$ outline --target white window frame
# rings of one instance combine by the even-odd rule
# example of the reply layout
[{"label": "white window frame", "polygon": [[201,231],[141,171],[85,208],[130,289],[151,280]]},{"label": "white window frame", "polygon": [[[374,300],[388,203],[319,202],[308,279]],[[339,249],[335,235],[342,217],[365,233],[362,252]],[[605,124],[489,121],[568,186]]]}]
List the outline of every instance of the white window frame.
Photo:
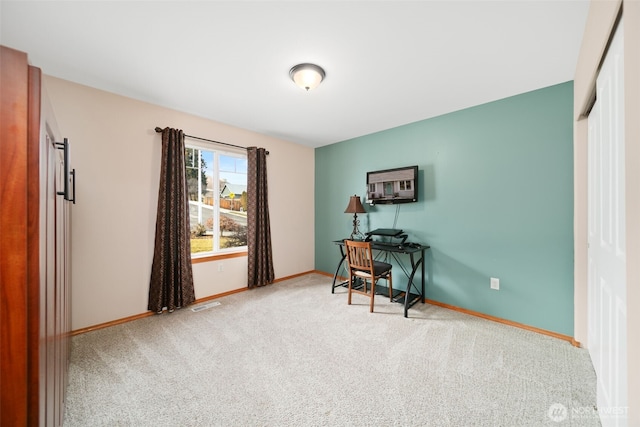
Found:
[{"label": "white window frame", "polygon": [[[191,253],[191,259],[196,260],[202,258],[212,257],[237,253],[247,253],[247,245],[229,248],[220,248],[220,182],[219,156],[222,155],[239,158],[247,160],[247,155],[246,150],[229,148],[221,148],[221,146],[216,144],[194,140],[185,139],[185,149],[195,149],[213,152],[213,164],[211,167],[213,171],[213,191],[214,195],[213,216],[213,228],[215,235],[213,241],[213,248],[211,251]],[[202,192],[198,188],[199,203],[198,207],[200,219],[202,216]],[[199,188],[201,184],[200,179],[198,179]],[[201,162],[198,159],[198,169]],[[194,225],[190,223],[190,229]]]}]

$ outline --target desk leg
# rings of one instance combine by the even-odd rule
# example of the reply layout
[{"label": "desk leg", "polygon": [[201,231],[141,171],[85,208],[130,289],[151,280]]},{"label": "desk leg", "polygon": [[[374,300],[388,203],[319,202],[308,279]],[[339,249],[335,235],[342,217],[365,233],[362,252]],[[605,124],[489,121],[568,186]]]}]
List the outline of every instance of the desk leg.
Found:
[{"label": "desk leg", "polygon": [[[421,265],[423,274],[422,281],[422,293],[418,296],[424,303],[424,256],[422,256],[417,263],[413,265],[411,274],[408,281],[407,288],[405,296],[404,317],[407,318],[408,316],[408,309],[414,304],[410,301],[411,293],[411,286],[415,287],[417,292],[421,291],[414,285],[413,280],[417,269],[419,265]],[[411,263],[413,264],[413,259]]]},{"label": "desk leg", "polygon": [[[332,287],[331,293],[333,294],[337,286],[341,286],[345,283],[336,284],[337,277],[343,263],[346,257],[347,256],[343,253],[341,259],[338,264],[333,278]],[[343,252],[342,248],[341,247],[341,252]]]},{"label": "desk leg", "polygon": [[424,305],[426,296],[425,293],[425,249],[422,249],[421,253],[422,258],[421,273],[421,301]]}]

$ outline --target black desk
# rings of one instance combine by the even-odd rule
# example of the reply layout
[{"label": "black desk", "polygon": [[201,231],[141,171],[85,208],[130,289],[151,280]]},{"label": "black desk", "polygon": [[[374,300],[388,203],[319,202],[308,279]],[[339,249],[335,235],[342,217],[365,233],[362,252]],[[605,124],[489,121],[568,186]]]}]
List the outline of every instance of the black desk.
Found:
[{"label": "black desk", "polygon": [[[385,253],[392,256],[408,278],[407,288],[406,291],[394,291],[393,301],[404,304],[404,317],[408,317],[408,309],[420,300],[424,304],[425,292],[425,252],[431,246],[413,243],[406,243],[402,244],[371,241],[373,250],[380,254]],[[346,257],[344,250],[344,240],[333,241],[340,248],[341,258],[338,264],[333,278],[332,289],[333,294],[336,287],[340,286],[344,287],[348,286],[348,281],[343,281],[336,283],[339,272]],[[401,255],[408,255],[411,263],[411,271],[405,268],[400,258]],[[419,287],[412,281],[419,266],[421,269],[421,283]],[[420,257],[416,261],[416,254]]]}]

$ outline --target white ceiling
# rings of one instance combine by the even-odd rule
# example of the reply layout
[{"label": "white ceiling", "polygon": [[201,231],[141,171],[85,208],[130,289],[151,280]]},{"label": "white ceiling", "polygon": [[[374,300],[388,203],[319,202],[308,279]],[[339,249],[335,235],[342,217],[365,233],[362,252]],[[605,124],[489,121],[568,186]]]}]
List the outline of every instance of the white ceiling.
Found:
[{"label": "white ceiling", "polygon": [[[53,76],[309,146],[316,147],[376,132],[573,79],[588,9],[588,0],[416,1],[94,1],[1,1],[0,43],[28,53],[31,63]],[[288,73],[291,66],[308,61],[324,67],[327,78],[316,90],[307,93],[293,84]]]}]

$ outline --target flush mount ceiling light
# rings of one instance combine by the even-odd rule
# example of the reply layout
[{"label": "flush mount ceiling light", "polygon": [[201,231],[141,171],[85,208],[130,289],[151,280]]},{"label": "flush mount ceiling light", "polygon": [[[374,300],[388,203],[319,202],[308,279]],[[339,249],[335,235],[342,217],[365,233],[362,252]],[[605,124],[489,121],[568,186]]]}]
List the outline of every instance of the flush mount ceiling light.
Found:
[{"label": "flush mount ceiling light", "polygon": [[306,63],[300,64],[293,66],[289,73],[292,80],[299,86],[307,91],[314,89],[321,83],[325,76],[324,70],[320,67],[314,64]]}]

